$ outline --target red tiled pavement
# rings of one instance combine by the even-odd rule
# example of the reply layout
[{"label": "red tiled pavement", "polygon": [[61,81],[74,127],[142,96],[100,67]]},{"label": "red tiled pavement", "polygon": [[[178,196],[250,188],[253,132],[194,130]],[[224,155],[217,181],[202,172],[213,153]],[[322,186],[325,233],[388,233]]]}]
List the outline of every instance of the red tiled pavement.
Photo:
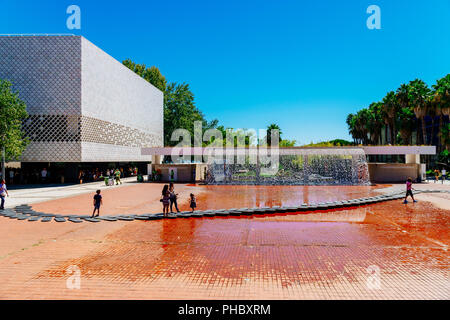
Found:
[{"label": "red tiled pavement", "polygon": [[[438,209],[426,202],[404,205],[399,201],[375,204],[347,210],[326,211],[315,213],[262,215],[247,217],[228,217],[198,218],[149,221],[85,223],[81,224],[28,222],[0,218],[0,298],[34,299],[38,298],[127,299],[435,299],[449,299],[448,250],[449,210]],[[237,207],[298,204],[298,203],[361,197],[371,194],[377,189],[369,187],[207,187],[176,185],[183,203],[183,209],[187,209],[186,196],[193,191],[198,195],[199,208]],[[160,212],[159,194],[161,185],[145,184],[104,191],[105,214]],[[40,203],[33,207],[41,211],[85,214],[90,212],[92,194]],[[66,282],[69,276],[65,270],[74,264],[81,270],[81,289],[67,289]],[[374,277],[366,270],[370,265],[380,268],[380,288],[369,288],[367,284]]]}]

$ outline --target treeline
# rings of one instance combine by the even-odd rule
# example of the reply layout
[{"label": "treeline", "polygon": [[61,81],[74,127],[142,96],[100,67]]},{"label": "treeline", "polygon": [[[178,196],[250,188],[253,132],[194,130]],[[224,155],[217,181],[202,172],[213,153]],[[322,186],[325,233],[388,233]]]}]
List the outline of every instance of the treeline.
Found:
[{"label": "treeline", "polygon": [[[423,80],[417,79],[401,85],[396,91],[391,91],[379,102],[375,102],[354,114],[349,114],[346,121],[351,135],[355,143],[367,145],[396,144],[411,145],[413,140],[413,133],[416,132],[416,139],[415,144],[425,145],[437,144],[439,152],[450,149],[449,133],[450,127],[449,121],[450,107],[450,73],[429,87]],[[431,124],[431,129],[427,131],[427,119]],[[385,139],[381,139],[383,130]]]}]

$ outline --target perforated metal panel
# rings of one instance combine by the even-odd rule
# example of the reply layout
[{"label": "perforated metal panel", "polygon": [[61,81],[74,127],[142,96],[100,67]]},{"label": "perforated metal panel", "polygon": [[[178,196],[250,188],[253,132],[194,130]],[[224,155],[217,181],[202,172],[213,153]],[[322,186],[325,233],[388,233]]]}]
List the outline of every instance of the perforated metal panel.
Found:
[{"label": "perforated metal panel", "polygon": [[29,117],[22,125],[31,142],[23,154],[21,161],[31,162],[132,161],[149,161],[151,156],[141,156],[141,147],[162,146],[163,118],[162,93],[84,38],[77,36],[8,36],[0,38],[0,78],[9,80],[27,105]]}]

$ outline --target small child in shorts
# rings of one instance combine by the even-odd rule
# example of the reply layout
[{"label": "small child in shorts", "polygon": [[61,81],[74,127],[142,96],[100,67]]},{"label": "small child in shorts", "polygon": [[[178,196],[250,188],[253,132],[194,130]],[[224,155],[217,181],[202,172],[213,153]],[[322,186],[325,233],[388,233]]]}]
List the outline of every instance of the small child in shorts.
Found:
[{"label": "small child in shorts", "polygon": [[196,204],[196,199],[193,193],[191,193],[190,196],[190,207],[192,210],[193,213],[197,205]]},{"label": "small child in shorts", "polygon": [[93,198],[94,212],[93,210],[92,217],[94,217],[95,216],[95,212],[97,211],[97,215],[96,216],[99,216],[100,211],[100,207],[102,204],[102,196],[100,195],[101,191],[102,190],[97,190],[96,193]]}]

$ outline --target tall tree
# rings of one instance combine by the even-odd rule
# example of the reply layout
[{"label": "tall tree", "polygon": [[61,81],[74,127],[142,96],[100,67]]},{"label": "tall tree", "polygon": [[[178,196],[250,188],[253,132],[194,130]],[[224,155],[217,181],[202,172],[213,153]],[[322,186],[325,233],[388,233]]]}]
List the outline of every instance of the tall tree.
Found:
[{"label": "tall tree", "polygon": [[145,64],[137,64],[129,59],[125,59],[122,63],[137,74],[149,82],[157,88],[163,92],[165,92],[167,86],[167,82],[165,78],[157,67],[153,66],[148,69]]},{"label": "tall tree", "polygon": [[190,89],[188,84],[185,83],[181,84],[171,83],[167,86],[166,93],[166,101],[164,109],[164,142],[166,146],[173,146],[177,144],[177,141],[171,141],[172,132],[177,129],[185,129],[189,131],[194,138],[194,122],[198,121],[202,122],[202,127],[203,131],[217,126],[217,120],[215,120],[208,122],[201,111],[195,106],[194,96]]},{"label": "tall tree", "polygon": [[267,128],[266,133],[267,145],[270,146],[272,145],[272,133],[276,135],[277,134],[278,134],[279,144],[282,140],[281,137],[282,133],[281,129],[277,124],[271,123]]},{"label": "tall tree", "polygon": [[371,143],[377,145],[375,144],[379,144],[381,135],[381,130],[383,126],[384,122],[384,115],[383,104],[379,102],[375,103],[372,103],[369,107],[368,112],[369,110],[368,117],[368,128],[370,136]]},{"label": "tall tree", "polygon": [[[390,91],[382,100],[383,106],[384,113],[383,113],[386,125],[388,125],[390,129],[390,143],[395,145],[396,129],[396,123],[397,113],[399,109],[398,99],[394,91]],[[402,88],[405,86],[403,85],[400,87]]]},{"label": "tall tree", "polygon": [[190,89],[188,84],[184,83],[179,84],[175,83],[168,83],[157,67],[152,66],[148,68],[143,64],[137,64],[129,59],[123,61],[123,64],[159,89],[164,92],[164,146],[173,146],[177,144],[177,141],[171,141],[173,131],[177,129],[186,129],[191,133],[191,137],[194,138],[194,122],[198,121],[202,122],[202,127],[203,131],[217,126],[218,120],[207,121],[203,113],[196,107],[195,102],[194,95]]},{"label": "tall tree", "polygon": [[416,120],[414,112],[412,108],[408,107],[401,107],[398,113],[397,123],[402,141],[402,144],[407,145],[411,144],[411,139],[412,133],[416,126]]},{"label": "tall tree", "polygon": [[423,143],[426,144],[428,143],[427,137],[426,126],[426,121],[425,117],[426,117],[430,100],[431,91],[427,84],[420,79],[416,79],[409,83],[408,98],[409,102],[414,106],[414,112],[417,118],[421,120],[422,124],[422,129]]},{"label": "tall tree", "polygon": [[439,132],[438,136],[439,142],[438,146],[443,146],[445,145],[444,141],[446,137],[444,136],[446,131],[444,129],[443,131],[445,118],[450,116],[450,74],[447,74],[446,76],[440,79],[432,86],[433,90],[432,93],[431,104],[436,114],[439,118]]},{"label": "tall tree", "polygon": [[20,156],[27,145],[28,141],[22,128],[22,121],[26,119],[28,115],[26,111],[26,105],[19,97],[18,92],[14,92],[12,89],[12,85],[9,81],[0,79],[0,143],[2,155],[2,177],[5,178],[5,165],[4,161],[17,160]]},{"label": "tall tree", "polygon": [[353,139],[355,144],[359,143],[358,142],[357,138],[358,139],[355,125],[356,119],[354,114],[349,114],[346,119],[346,123],[348,126],[348,128],[349,132]]}]

